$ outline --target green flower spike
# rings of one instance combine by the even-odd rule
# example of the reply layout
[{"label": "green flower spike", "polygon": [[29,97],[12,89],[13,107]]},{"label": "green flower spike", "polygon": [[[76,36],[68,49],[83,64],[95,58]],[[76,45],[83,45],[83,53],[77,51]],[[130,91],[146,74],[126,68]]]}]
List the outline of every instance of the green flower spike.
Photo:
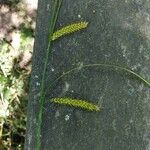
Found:
[{"label": "green flower spike", "polygon": [[92,103],[82,100],[78,99],[66,98],[53,98],[51,101],[58,104],[68,105],[69,106],[81,108],[91,111],[100,111],[100,110],[99,106],[96,105]]},{"label": "green flower spike", "polygon": [[74,23],[67,26],[63,27],[55,32],[53,34],[52,39],[53,41],[59,38],[68,34],[70,34],[80,30],[86,28],[88,24],[88,22],[80,22],[78,23]]}]

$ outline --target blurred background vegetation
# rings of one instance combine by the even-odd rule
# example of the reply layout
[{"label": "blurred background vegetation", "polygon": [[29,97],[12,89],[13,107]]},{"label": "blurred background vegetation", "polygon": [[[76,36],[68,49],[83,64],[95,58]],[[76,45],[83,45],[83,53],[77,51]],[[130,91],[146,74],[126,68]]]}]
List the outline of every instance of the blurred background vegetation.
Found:
[{"label": "blurred background vegetation", "polygon": [[33,47],[34,39],[34,35],[36,15],[37,5],[37,0],[0,0],[0,150],[22,150],[24,145],[25,136],[26,128],[26,117],[28,98],[29,86],[29,82],[31,71],[31,63]]}]

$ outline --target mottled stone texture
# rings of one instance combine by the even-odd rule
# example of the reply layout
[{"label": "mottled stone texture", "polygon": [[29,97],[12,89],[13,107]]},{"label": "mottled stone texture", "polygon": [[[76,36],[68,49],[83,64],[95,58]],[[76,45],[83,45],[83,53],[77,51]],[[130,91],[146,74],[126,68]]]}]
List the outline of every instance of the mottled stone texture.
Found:
[{"label": "mottled stone texture", "polygon": [[[97,67],[82,69],[82,65],[93,63],[99,63],[116,64],[130,68],[148,80],[150,80],[150,2],[146,0],[64,0],[61,9],[56,28],[75,22],[82,21],[88,21],[89,25],[87,29],[62,38],[54,42],[51,57],[49,61],[47,77],[47,87],[60,75],[71,68],[76,67],[81,67],[78,71],[73,74],[68,75],[63,78],[51,89],[47,88],[46,102],[44,105],[44,114],[42,128],[42,150],[150,150],[150,88],[137,79],[130,75],[120,71]],[[35,144],[35,131],[36,121],[35,117],[38,110],[38,102],[41,77],[42,73],[46,47],[48,42],[48,27],[51,19],[52,3],[50,0],[40,0],[39,3],[36,35],[33,60],[33,69],[32,73],[31,84],[27,130],[26,145],[25,150],[34,150]],[[102,112],[90,112],[80,109],[57,105],[50,102],[50,98],[60,96],[84,99],[97,104],[102,107]]]}]

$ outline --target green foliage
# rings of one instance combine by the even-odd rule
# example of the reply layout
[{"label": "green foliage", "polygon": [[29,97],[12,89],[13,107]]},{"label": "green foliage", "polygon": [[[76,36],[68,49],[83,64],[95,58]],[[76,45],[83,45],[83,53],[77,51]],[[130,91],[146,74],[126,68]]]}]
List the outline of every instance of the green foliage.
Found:
[{"label": "green foliage", "polygon": [[[2,146],[6,149],[23,149],[25,131],[26,129],[26,112],[27,102],[28,82],[29,74],[28,70],[26,70],[19,68],[20,55],[25,52],[28,51],[32,51],[32,47],[33,37],[32,38],[30,33],[25,34],[26,31],[21,32],[20,30],[19,35],[20,35],[18,41],[19,48],[17,49],[16,49],[5,42],[1,42],[0,45],[0,98],[0,125],[1,123],[0,130],[0,138],[2,142]],[[19,139],[17,141],[12,143],[15,139]]]},{"label": "green foliage", "polygon": [[29,38],[33,38],[33,34],[34,32],[32,28],[30,27],[23,27],[21,30],[21,36],[24,41],[25,39],[31,37]]},{"label": "green foliage", "polygon": [[[25,132],[26,128],[26,110],[28,98],[28,84],[30,75],[30,71],[25,68],[21,68],[20,62],[23,62],[23,59],[26,60],[27,53],[32,53],[34,37],[33,33],[35,20],[31,9],[30,11],[30,15],[27,14],[29,5],[25,4],[22,0],[1,0],[2,13],[0,16],[4,22],[3,24],[7,23],[7,26],[2,26],[2,31],[4,28],[4,33],[9,33],[5,35],[4,41],[0,39],[0,150],[16,150],[23,149],[24,145]],[[27,65],[28,68],[31,65]],[[2,15],[6,14],[6,16]]]},{"label": "green foliage", "polygon": [[11,7],[15,6],[15,5],[21,1],[22,0],[2,0],[2,3]]}]

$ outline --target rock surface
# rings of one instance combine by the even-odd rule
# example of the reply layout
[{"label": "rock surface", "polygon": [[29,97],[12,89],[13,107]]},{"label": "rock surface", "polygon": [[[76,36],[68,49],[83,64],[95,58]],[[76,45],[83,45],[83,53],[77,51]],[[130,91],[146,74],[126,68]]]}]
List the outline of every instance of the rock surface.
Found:
[{"label": "rock surface", "polygon": [[[124,0],[120,1],[116,0],[78,0],[74,1],[63,1],[58,21],[57,22],[56,29],[74,22],[86,21],[90,23],[86,29],[64,37],[54,42],[51,57],[49,61],[48,69],[46,102],[44,105],[44,109],[42,129],[42,149],[45,150],[130,150],[150,150],[150,88],[133,76],[121,71],[100,67],[92,67],[83,69],[83,65],[87,64],[98,63],[116,64],[121,66],[130,68],[148,80],[150,80],[150,24],[150,13],[149,9],[150,5],[150,1],[140,0],[136,1],[132,0]],[[35,116],[37,115],[40,86],[46,47],[48,42],[48,28],[51,16],[52,5],[49,0],[39,0],[37,27],[36,38],[35,42],[33,64],[33,69],[31,81],[31,89],[29,107],[26,143],[25,149],[29,150],[33,150],[35,146],[35,131],[36,121]],[[96,104],[103,108],[100,112],[90,112],[85,110],[54,104],[49,101],[53,97],[69,97],[87,100]],[[52,82],[63,73],[75,67],[79,67],[78,71],[68,75],[63,78],[50,90],[49,86]]]}]

